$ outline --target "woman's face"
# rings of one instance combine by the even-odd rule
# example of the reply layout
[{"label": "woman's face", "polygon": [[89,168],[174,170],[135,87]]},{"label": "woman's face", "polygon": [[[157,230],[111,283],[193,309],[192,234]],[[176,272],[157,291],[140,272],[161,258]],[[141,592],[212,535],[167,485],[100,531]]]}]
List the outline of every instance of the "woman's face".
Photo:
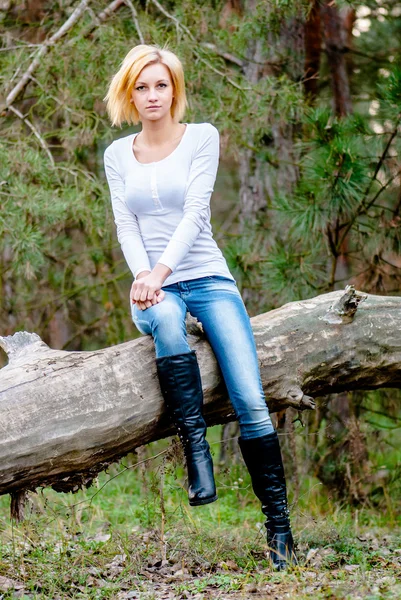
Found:
[{"label": "woman's face", "polygon": [[138,77],[133,87],[131,94],[131,98],[139,114],[140,121],[144,122],[145,120],[154,121],[158,120],[170,114],[170,110],[172,103],[174,94],[173,85],[169,69],[163,63],[154,63],[143,68]]}]

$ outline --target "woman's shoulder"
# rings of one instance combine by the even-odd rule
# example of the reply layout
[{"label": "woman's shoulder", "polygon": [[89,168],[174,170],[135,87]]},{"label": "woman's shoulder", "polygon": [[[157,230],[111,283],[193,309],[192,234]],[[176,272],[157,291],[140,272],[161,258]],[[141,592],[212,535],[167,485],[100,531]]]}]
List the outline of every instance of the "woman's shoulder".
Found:
[{"label": "woman's shoulder", "polygon": [[212,124],[209,122],[204,122],[200,123],[189,123],[190,127],[198,131],[199,135],[210,136],[211,134],[218,135],[218,131],[216,127]]},{"label": "woman's shoulder", "polygon": [[216,127],[212,124],[208,122],[201,123],[193,123],[189,124],[192,132],[189,137],[190,137],[192,145],[197,149],[201,149],[205,147],[217,147],[219,144],[219,133]]},{"label": "woman's shoulder", "polygon": [[129,134],[118,138],[113,141],[106,147],[104,151],[104,155],[107,156],[114,153],[118,153],[120,149],[121,150],[126,148],[125,147],[129,140],[128,138],[134,138],[132,137],[136,134]]}]

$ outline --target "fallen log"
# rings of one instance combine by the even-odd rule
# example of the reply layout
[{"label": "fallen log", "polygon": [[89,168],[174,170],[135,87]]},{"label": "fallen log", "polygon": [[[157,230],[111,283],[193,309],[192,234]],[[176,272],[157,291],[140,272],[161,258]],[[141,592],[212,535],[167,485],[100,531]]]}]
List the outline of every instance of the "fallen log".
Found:
[{"label": "fallen log", "polygon": [[[75,491],[90,484],[99,472],[139,446],[170,435],[172,431],[165,414],[156,375],[153,342],[149,336],[93,352],[68,352],[51,349],[35,334],[20,332],[0,340],[10,362],[0,370],[0,494],[11,493],[14,514],[17,518],[27,491],[48,485],[59,491]],[[401,298],[364,295],[350,287],[344,291],[337,291],[308,300],[288,304],[280,308],[251,318],[269,410],[274,411],[290,406],[300,410],[315,408],[313,397],[354,389],[374,389],[382,387],[401,387]],[[214,356],[198,325],[191,325],[189,340],[199,359],[205,398],[205,415],[209,426],[235,419]]]}]

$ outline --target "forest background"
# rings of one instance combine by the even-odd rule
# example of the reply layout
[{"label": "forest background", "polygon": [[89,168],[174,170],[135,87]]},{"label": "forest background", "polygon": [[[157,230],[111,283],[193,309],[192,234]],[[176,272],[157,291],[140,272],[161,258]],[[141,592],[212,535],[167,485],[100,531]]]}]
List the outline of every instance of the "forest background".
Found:
[{"label": "forest background", "polygon": [[[354,2],[272,0],[136,1],[0,0],[1,117],[0,162],[0,334],[9,335],[21,330],[37,332],[53,349],[92,350],[124,342],[138,335],[130,319],[128,297],[131,279],[117,242],[103,166],[103,151],[110,142],[139,128],[111,129],[103,100],[110,80],[129,49],[139,43],[168,44],[184,63],[189,104],[185,122],[212,122],[221,132],[221,162],[212,201],[213,229],[252,315],[352,284],[363,292],[399,296],[401,279],[400,239],[401,225],[400,129],[401,107],[401,3],[390,0]],[[401,598],[395,577],[400,574],[401,415],[399,389],[338,394],[318,399],[317,411],[300,415],[289,409],[277,422],[282,442],[293,517],[302,568],[288,577],[269,572],[259,510],[237,451],[235,425],[210,430],[218,473],[220,503],[190,513],[185,505],[184,475],[168,452],[168,440],[141,449],[99,479],[99,488],[72,496],[46,491],[32,497],[29,516],[18,528],[8,519],[6,498],[1,499],[0,597],[59,598],[225,597],[274,593],[278,597],[345,597]]]}]

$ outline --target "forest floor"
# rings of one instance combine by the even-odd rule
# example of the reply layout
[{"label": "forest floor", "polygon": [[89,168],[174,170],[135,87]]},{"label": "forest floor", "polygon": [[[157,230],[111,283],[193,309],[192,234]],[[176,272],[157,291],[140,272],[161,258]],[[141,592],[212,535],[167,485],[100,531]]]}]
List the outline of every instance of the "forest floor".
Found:
[{"label": "forest floor", "polygon": [[16,526],[9,518],[9,497],[0,497],[0,599],[61,600],[69,599],[158,600],[190,599],[194,600],[250,598],[280,599],[401,599],[401,529],[399,500],[384,492],[382,501],[373,506],[371,502],[351,508],[348,503],[335,501],[316,480],[304,479],[300,495],[294,502],[290,488],[292,523],[300,566],[281,573],[273,572],[267,560],[263,518],[243,466],[234,464],[217,471],[219,501],[202,507],[190,508],[183,487],[184,473],[169,464],[153,462],[151,468],[135,468],[133,457],[129,458],[100,476],[97,485],[73,495],[46,490],[31,496],[25,520]]}]

